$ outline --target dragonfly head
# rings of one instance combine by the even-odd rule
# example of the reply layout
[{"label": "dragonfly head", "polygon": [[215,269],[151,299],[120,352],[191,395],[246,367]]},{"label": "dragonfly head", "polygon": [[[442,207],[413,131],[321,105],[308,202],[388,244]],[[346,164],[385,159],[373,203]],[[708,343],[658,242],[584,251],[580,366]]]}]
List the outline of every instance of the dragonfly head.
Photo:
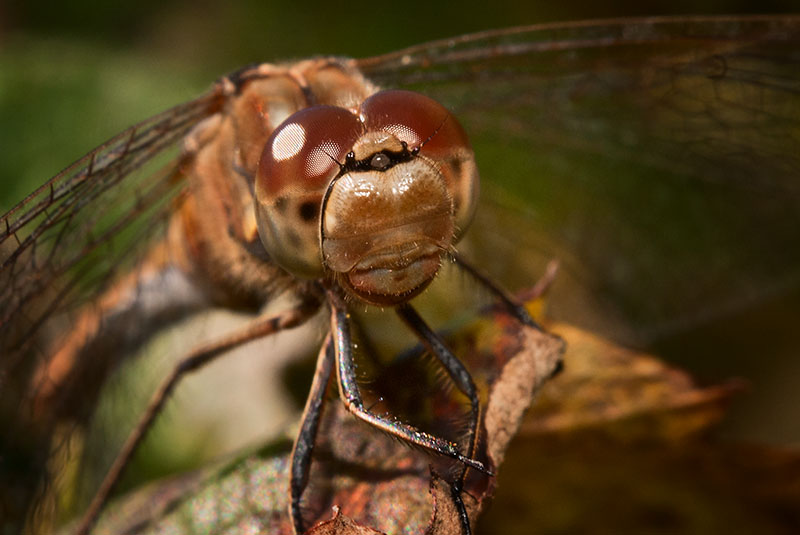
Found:
[{"label": "dragonfly head", "polygon": [[266,249],[279,265],[296,276],[309,278],[334,277],[344,289],[360,300],[379,305],[392,305],[407,301],[426,287],[437,274],[443,253],[451,249],[466,229],[474,213],[478,189],[478,175],[472,151],[462,127],[442,106],[425,96],[405,91],[382,91],[365,100],[356,112],[326,105],[308,108],[291,116],[274,131],[263,152],[256,179],[256,203],[260,236]]}]

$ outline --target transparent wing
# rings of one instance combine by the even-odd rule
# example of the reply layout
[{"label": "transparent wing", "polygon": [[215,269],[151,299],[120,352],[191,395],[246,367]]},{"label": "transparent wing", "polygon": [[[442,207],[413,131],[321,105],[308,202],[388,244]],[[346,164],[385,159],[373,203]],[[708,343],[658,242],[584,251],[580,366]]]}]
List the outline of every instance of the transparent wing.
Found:
[{"label": "transparent wing", "polygon": [[3,356],[0,365],[3,378],[8,378],[21,358],[37,341],[34,335],[47,320],[75,306],[100,290],[105,282],[132,257],[158,236],[175,199],[183,187],[182,177],[174,162],[175,153],[170,150],[196,123],[219,109],[220,91],[216,89],[192,101],[180,105],[131,127],[90,152],[49,180],[3,216],[0,222],[0,346]]},{"label": "transparent wing", "polygon": [[[503,279],[519,284],[534,279],[543,258],[560,257],[566,280],[553,300],[553,314],[612,331],[615,337],[643,343],[701,321],[798,288],[800,276],[800,17],[649,19],[547,25],[481,33],[423,45],[358,62],[366,75],[381,85],[417,89],[448,105],[464,124],[476,147],[488,206],[472,233],[483,262]],[[498,202],[515,210],[492,211],[491,205]]]},{"label": "transparent wing", "polygon": [[[0,490],[0,499],[10,527],[30,513],[28,505],[46,510],[51,471],[58,471],[47,456],[62,447],[54,439],[59,428],[49,412],[33,416],[31,379],[50,353],[57,331],[70,332],[80,327],[75,325],[76,311],[106,290],[116,275],[129,272],[163,234],[168,219],[185,188],[181,164],[186,160],[177,154],[177,143],[193,126],[219,109],[225,99],[219,86],[198,98],[178,106],[131,127],[96,148],[39,187],[0,219],[0,421],[5,432],[0,440],[0,448],[7,463],[0,462],[0,472],[5,483]],[[105,364],[97,361],[88,363],[96,373]],[[74,390],[84,393],[92,388],[80,386]]]}]

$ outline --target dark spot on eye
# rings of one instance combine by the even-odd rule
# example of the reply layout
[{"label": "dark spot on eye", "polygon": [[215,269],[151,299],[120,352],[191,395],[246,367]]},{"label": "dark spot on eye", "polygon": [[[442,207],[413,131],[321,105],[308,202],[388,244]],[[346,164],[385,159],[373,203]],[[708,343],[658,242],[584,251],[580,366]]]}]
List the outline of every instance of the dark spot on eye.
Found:
[{"label": "dark spot on eye", "polygon": [[370,162],[370,166],[374,169],[383,170],[391,164],[391,158],[387,155],[383,153],[377,153],[372,156]]},{"label": "dark spot on eye", "polygon": [[463,168],[462,162],[460,158],[458,159],[452,159],[450,162],[453,172],[455,180],[459,180],[462,178]]},{"label": "dark spot on eye", "polygon": [[285,196],[281,196],[276,199],[274,206],[277,211],[283,214],[285,213],[288,204],[288,200]]},{"label": "dark spot on eye", "polygon": [[313,221],[316,217],[318,211],[317,204],[311,201],[306,201],[300,205],[299,210],[299,214],[302,220],[309,222]]}]

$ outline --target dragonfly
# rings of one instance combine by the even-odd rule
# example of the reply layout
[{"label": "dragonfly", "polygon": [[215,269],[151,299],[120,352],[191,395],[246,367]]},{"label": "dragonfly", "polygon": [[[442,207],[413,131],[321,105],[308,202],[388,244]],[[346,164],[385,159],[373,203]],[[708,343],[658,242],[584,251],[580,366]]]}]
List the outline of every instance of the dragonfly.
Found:
[{"label": "dragonfly", "polygon": [[[375,167],[395,168],[430,148],[460,123],[474,146],[485,198],[465,239],[484,269],[512,287],[532,280],[532,253],[561,259],[567,279],[553,298],[550,312],[626,341],[644,342],[797,288],[800,277],[798,160],[800,21],[796,16],[619,20],[532,26],[465,35],[362,60],[329,59],[330,71],[309,83],[305,63],[249,66],[223,78],[209,92],[123,131],[42,185],[4,215],[0,229],[0,373],[3,419],[9,429],[19,430],[20,443],[3,445],[11,451],[38,446],[37,459],[46,458],[57,423],[88,418],[100,387],[119,361],[159,328],[214,305],[254,312],[283,291],[304,288],[294,314],[260,323],[262,329],[200,349],[195,355],[216,355],[240,341],[298,323],[328,301],[336,342],[326,341],[320,361],[347,360],[346,295],[395,309],[415,333],[432,345],[437,338],[409,303],[429,281],[372,302],[369,276],[358,283],[316,273],[314,263],[287,254],[289,237],[306,216],[318,222],[321,205],[298,201],[293,222],[276,223],[277,203],[254,204],[261,154],[281,122],[264,125],[264,116],[286,118],[312,101],[333,102],[326,91],[338,84],[351,84],[339,109],[355,109],[383,89],[413,91],[442,105],[420,139],[381,149]],[[195,159],[208,145],[228,143],[227,182],[213,185],[213,192],[224,191],[223,216],[212,218],[190,176],[198,166],[220,165]],[[455,251],[455,238],[472,215],[471,189],[445,244],[436,244],[526,322],[530,321],[496,285]],[[214,266],[213,254],[204,267],[193,260],[215,234],[239,244],[235,276]],[[324,145],[319,165],[350,172],[367,161]],[[490,471],[472,456],[475,431],[463,453],[438,442],[430,448],[478,471]],[[269,80],[269,98],[241,98],[253,80]],[[246,121],[231,125],[230,118],[250,108],[258,111]],[[300,468],[291,492],[299,498],[305,481]],[[457,362],[441,351],[456,377]],[[302,530],[299,508],[294,509],[295,526]],[[226,221],[190,231],[194,224]],[[301,432],[313,437],[312,420]],[[312,244],[315,240],[294,236],[297,243]],[[466,378],[458,388],[470,392]],[[162,162],[171,149],[179,154]]]}]

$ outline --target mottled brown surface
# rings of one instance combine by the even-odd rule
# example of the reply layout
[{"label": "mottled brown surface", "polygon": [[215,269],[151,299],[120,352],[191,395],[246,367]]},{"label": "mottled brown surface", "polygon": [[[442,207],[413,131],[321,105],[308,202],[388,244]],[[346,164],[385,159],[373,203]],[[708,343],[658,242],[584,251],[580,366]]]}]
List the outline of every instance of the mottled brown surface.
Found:
[{"label": "mottled brown surface", "polygon": [[749,533],[792,534],[800,531],[800,456],[796,450],[724,442],[710,433],[726,412],[734,394],[743,392],[743,382],[734,380],[719,385],[701,386],[688,374],[649,355],[619,347],[595,335],[564,324],[552,324],[547,326],[568,340],[564,371],[545,385],[508,450],[497,483],[497,490],[491,507],[481,517],[476,533],[513,535],[571,533]]},{"label": "mottled brown surface", "polygon": [[[478,535],[546,533],[694,533],[747,532],[790,534],[800,530],[800,458],[794,450],[720,443],[707,433],[721,419],[733,394],[742,390],[739,381],[702,388],[685,373],[649,355],[624,349],[589,333],[561,324],[547,326],[568,341],[563,372],[546,382],[564,346],[559,338],[541,335],[499,314],[485,317],[450,336],[449,345],[471,367],[485,400],[483,452],[497,470],[497,480],[470,473],[464,499]],[[358,422],[336,400],[327,406],[309,485],[304,497],[305,516],[312,534],[461,534],[447,481],[453,465],[407,446]],[[177,533],[289,533],[286,467],[289,442],[268,447],[225,467],[141,494],[118,519],[105,523],[108,534],[141,522],[130,534],[161,530]],[[388,384],[409,385],[417,358],[402,359],[384,371]],[[440,393],[424,400],[441,409],[436,417],[453,416],[459,406],[448,393]],[[400,405],[410,409],[403,417],[424,419],[424,410],[400,395]],[[538,396],[532,410],[522,417],[532,394]]]}]

